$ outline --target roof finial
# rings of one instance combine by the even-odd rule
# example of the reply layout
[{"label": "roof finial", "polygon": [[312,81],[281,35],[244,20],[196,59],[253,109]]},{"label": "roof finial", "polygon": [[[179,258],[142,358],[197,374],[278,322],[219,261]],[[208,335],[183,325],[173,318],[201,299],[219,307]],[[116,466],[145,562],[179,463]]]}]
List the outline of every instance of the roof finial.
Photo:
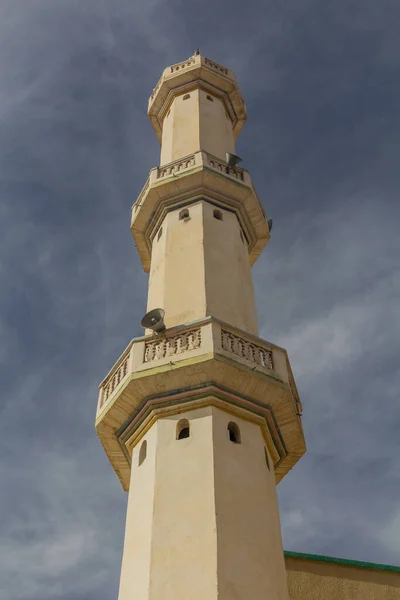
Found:
[{"label": "roof finial", "polygon": [[201,54],[200,53],[199,48],[196,48],[196,50],[194,54],[194,56]]}]

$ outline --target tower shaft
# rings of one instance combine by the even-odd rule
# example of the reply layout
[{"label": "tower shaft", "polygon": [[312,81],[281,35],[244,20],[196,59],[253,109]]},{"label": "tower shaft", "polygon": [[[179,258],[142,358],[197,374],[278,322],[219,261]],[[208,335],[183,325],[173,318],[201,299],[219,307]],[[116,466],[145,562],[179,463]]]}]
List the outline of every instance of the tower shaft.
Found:
[{"label": "tower shaft", "polygon": [[144,270],[149,274],[147,311],[161,307],[165,312],[165,329],[133,339],[100,386],[96,423],[97,433],[125,491],[129,494],[119,596],[120,600],[288,600],[276,486],[305,452],[301,420],[301,406],[286,351],[258,337],[258,330],[251,267],[270,238],[266,217],[247,170],[228,165],[226,153],[235,153],[235,140],[246,118],[246,109],[233,72],[197,53],[184,62],[165,69],[149,101],[148,114],[161,145],[160,167],[154,168],[132,209],[131,228]]}]

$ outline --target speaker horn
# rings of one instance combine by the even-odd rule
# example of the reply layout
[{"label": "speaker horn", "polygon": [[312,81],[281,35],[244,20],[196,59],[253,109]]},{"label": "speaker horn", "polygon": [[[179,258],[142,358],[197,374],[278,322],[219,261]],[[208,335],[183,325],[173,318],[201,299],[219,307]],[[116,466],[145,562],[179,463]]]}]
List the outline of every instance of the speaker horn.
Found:
[{"label": "speaker horn", "polygon": [[240,161],[241,163],[243,159],[236,155],[231,153],[226,153],[226,161],[230,167],[235,167]]},{"label": "speaker horn", "polygon": [[270,217],[270,219],[268,219],[267,223],[269,231],[270,232],[271,232],[273,225],[273,221]]},{"label": "speaker horn", "polygon": [[164,318],[165,312],[162,308],[158,308],[150,311],[145,314],[141,321],[141,326],[146,329],[150,329],[155,332],[159,332],[165,330]]}]

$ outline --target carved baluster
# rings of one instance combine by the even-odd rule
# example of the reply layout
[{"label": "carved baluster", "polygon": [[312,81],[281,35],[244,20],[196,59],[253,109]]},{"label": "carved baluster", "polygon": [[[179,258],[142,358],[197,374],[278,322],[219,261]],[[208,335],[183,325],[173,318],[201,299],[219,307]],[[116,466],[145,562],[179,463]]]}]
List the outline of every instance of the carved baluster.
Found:
[{"label": "carved baluster", "polygon": [[164,358],[165,354],[165,340],[163,340],[157,344],[156,343],[155,356],[156,359],[160,359]]},{"label": "carved baluster", "polygon": [[145,352],[144,362],[148,362],[153,360],[155,355],[155,350],[154,343],[149,343],[146,345]]},{"label": "carved baluster", "polygon": [[187,334],[183,333],[178,338],[177,342],[178,346],[177,351],[178,353],[182,353],[187,351],[187,343],[188,345],[187,336],[188,338]]},{"label": "carved baluster", "polygon": [[199,328],[198,330],[194,332],[194,338],[193,345],[193,349],[200,347],[201,343],[201,331]]},{"label": "carved baluster", "polygon": [[261,351],[260,347],[256,346],[254,348],[254,361],[258,364],[262,365]]},{"label": "carved baluster", "polygon": [[176,353],[175,340],[177,338],[169,338],[166,343],[166,348],[165,355],[166,357],[174,355]]},{"label": "carved baluster", "polygon": [[244,352],[244,356],[247,360],[252,361],[254,360],[254,346],[250,343],[245,343]]},{"label": "carved baluster", "polygon": [[233,342],[233,350],[236,355],[241,356],[243,355],[243,345],[240,339],[241,338],[239,338],[235,336]]}]

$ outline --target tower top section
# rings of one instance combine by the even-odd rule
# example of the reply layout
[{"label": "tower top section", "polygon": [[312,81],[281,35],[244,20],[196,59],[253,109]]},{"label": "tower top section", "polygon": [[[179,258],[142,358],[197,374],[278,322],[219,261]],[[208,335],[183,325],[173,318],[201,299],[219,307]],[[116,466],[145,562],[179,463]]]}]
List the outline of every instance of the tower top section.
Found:
[{"label": "tower top section", "polygon": [[175,98],[196,89],[200,89],[221,101],[224,107],[226,114],[231,122],[234,139],[236,139],[246,119],[246,107],[234,74],[231,70],[209,59],[197,51],[187,60],[168,67],[163,72],[149,99],[148,110],[149,117],[158,139],[162,144],[163,123]]}]

